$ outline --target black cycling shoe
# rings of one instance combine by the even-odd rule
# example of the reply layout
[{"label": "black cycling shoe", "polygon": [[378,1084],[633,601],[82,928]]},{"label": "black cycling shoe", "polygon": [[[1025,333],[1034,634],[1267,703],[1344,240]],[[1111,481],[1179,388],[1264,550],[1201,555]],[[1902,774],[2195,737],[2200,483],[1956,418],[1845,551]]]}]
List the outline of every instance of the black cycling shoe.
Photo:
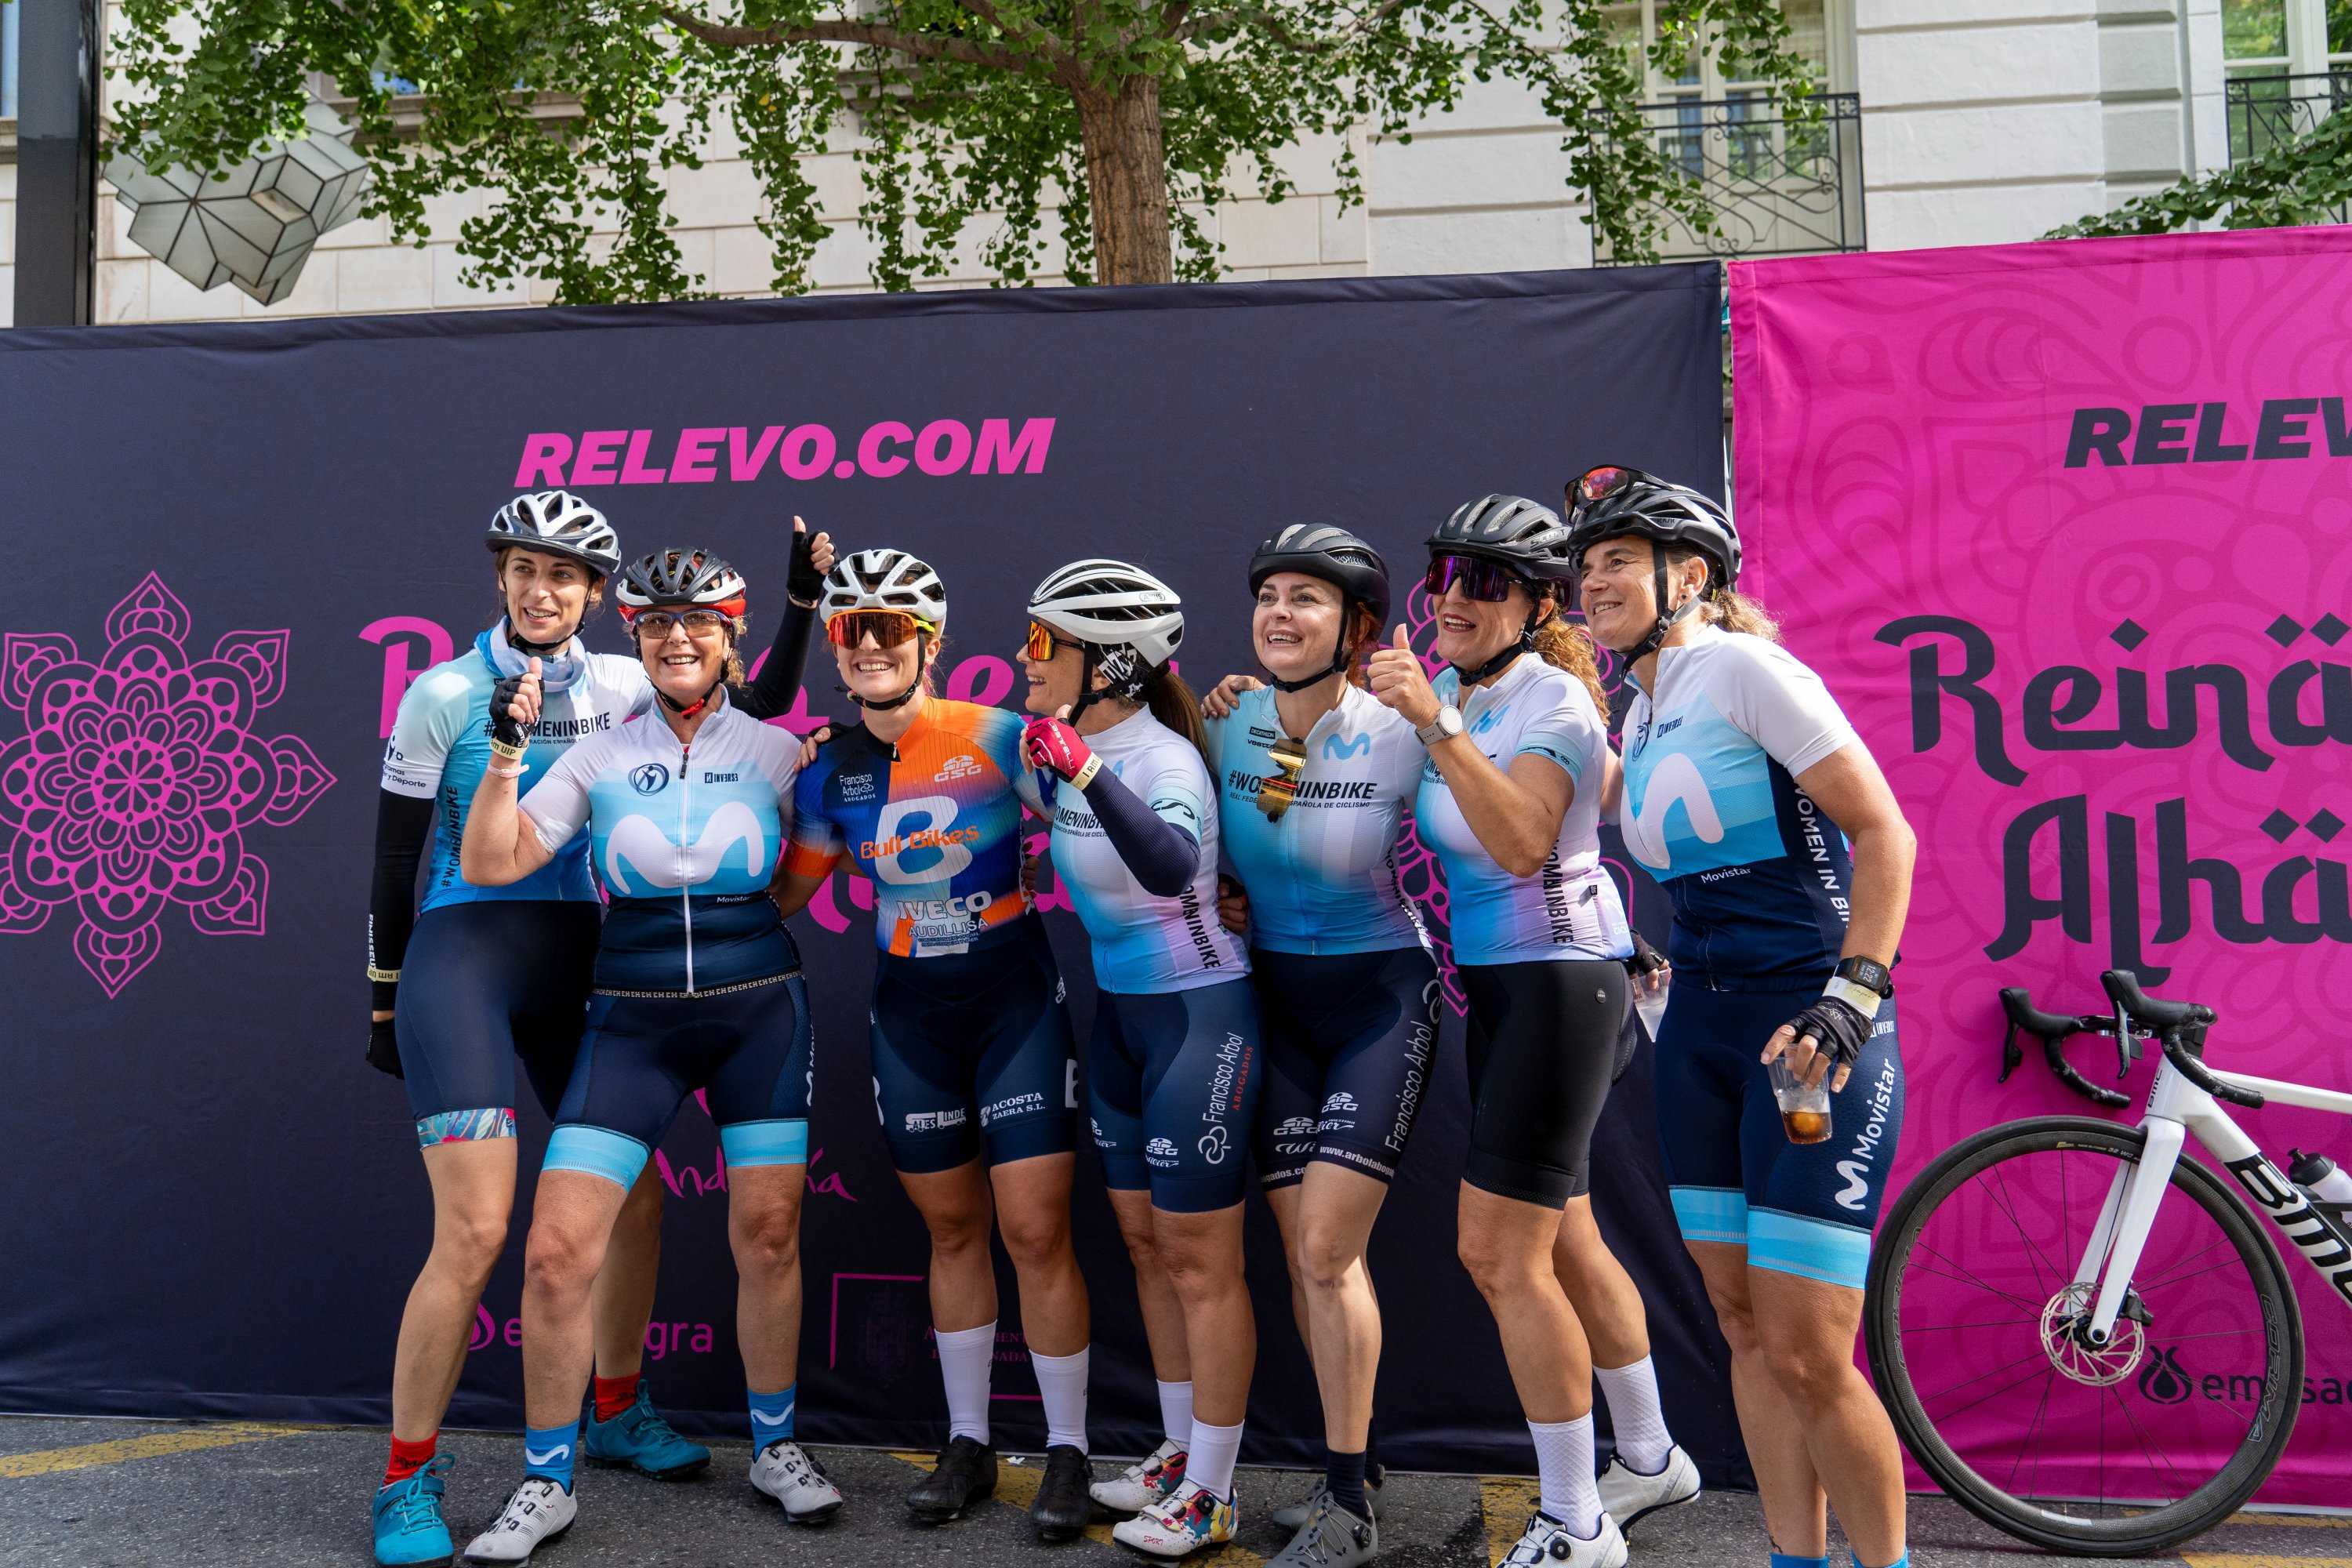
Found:
[{"label": "black cycling shoe", "polygon": [[1045,1471],[1028,1513],[1039,1539],[1047,1542],[1066,1542],[1078,1536],[1092,1520],[1092,1500],[1088,1490],[1092,1473],[1086,1455],[1076,1447],[1066,1444],[1051,1446],[1047,1451]]},{"label": "black cycling shoe", "polygon": [[997,1485],[997,1460],[993,1447],[967,1437],[954,1437],[940,1453],[934,1469],[908,1491],[907,1501],[911,1517],[919,1523],[940,1524],[958,1519],[971,1504],[991,1498]]}]

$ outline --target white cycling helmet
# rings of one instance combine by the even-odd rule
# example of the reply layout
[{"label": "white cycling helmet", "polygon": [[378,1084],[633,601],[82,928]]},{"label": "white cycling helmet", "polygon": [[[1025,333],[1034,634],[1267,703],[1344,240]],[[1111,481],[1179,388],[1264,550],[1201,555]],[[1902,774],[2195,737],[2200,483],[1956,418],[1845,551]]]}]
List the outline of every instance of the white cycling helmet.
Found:
[{"label": "white cycling helmet", "polygon": [[937,572],[924,561],[896,549],[879,548],[858,552],[837,563],[825,578],[819,602],[820,618],[826,623],[841,613],[863,610],[902,611],[928,626],[935,636],[943,632],[949,609],[944,586]]},{"label": "white cycling helmet", "polygon": [[[1166,665],[1182,641],[1183,619],[1181,597],[1164,583],[1137,566],[1117,560],[1092,558],[1070,563],[1051,574],[1034,590],[1026,611],[1033,620],[1085,646],[1087,663],[1078,702],[1072,707],[1072,720],[1103,694],[1131,700],[1140,693],[1148,678]],[[1099,693],[1092,686],[1092,673],[1097,669],[1108,677],[1108,686]]]},{"label": "white cycling helmet", "polygon": [[600,511],[570,491],[556,489],[521,494],[498,510],[484,538],[491,551],[520,548],[572,558],[606,577],[620,567],[620,555],[616,533]]}]

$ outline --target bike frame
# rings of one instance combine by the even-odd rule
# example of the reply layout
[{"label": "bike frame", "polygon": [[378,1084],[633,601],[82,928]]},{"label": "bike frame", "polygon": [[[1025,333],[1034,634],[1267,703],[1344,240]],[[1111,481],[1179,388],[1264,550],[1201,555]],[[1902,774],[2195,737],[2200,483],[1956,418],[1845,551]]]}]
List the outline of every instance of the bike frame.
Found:
[{"label": "bike frame", "polygon": [[[2085,1337],[2095,1346],[2107,1344],[2176,1164],[2190,1135],[2218,1159],[2255,1206],[2330,1285],[2342,1304],[2352,1310],[2352,1234],[2321,1213],[2240,1128],[2213,1096],[2189,1080],[2168,1058],[2160,1058],[2141,1128],[2146,1142],[2140,1161],[2116,1172],[2072,1282],[2077,1287],[2098,1286]],[[2211,1077],[2224,1085],[2260,1093],[2267,1103],[2286,1104],[2352,1118],[2352,1094],[2207,1068]]]}]

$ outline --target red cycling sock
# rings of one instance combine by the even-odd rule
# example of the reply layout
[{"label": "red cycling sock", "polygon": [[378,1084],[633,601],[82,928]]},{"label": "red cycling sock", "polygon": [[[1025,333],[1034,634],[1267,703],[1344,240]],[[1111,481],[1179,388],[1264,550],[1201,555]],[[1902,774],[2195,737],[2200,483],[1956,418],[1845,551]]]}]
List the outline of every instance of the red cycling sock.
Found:
[{"label": "red cycling sock", "polygon": [[598,1374],[593,1380],[596,1420],[609,1421],[623,1414],[634,1404],[642,1375],[641,1372],[616,1378],[608,1378]]},{"label": "red cycling sock", "polygon": [[437,1451],[437,1430],[424,1439],[413,1442],[404,1441],[395,1436],[391,1438],[389,1458],[383,1484],[388,1486],[410,1478],[431,1462]]}]

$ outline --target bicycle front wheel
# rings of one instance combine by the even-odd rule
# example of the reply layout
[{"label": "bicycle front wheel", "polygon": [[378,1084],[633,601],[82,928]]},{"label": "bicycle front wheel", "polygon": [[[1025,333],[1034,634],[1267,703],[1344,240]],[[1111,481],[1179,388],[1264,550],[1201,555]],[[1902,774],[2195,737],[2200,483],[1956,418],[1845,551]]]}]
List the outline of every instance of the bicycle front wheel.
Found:
[{"label": "bicycle front wheel", "polygon": [[2041,1549],[2103,1557],[2166,1550],[2218,1524],[2252,1497],[2283,1454],[2299,1408],[2305,1360],[2301,1320],[2280,1253],[2247,1205],[2204,1166],[2185,1156],[2177,1163],[2111,1339],[2093,1346],[2084,1331],[2103,1267],[2084,1285],[2074,1282],[2116,1177],[2137,1167],[2145,1141],[2140,1130],[2086,1118],[2055,1117],[2012,1122],[1976,1135],[1938,1156],[1892,1205],[1874,1252],[1865,1305],[1866,1347],[1874,1379],[1905,1446],[1930,1479],[1979,1518]]}]

